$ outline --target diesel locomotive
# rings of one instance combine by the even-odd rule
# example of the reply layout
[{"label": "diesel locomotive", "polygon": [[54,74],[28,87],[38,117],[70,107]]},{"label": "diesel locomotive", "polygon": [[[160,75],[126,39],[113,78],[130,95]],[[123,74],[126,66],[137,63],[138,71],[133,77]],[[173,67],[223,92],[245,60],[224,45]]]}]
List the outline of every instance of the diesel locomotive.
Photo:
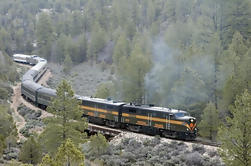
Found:
[{"label": "diesel locomotive", "polygon": [[[152,105],[135,105],[131,103],[119,102],[103,99],[82,96],[76,95],[76,98],[81,102],[80,106],[83,112],[83,116],[87,118],[89,122],[101,125],[105,125],[110,127],[126,129],[135,132],[140,132],[153,135],[160,135],[165,137],[169,137],[181,139],[192,140],[196,138],[197,133],[196,122],[196,118],[192,117],[185,111],[161,107],[157,107]],[[56,90],[49,88],[44,87],[36,82],[43,76],[43,75],[47,69],[47,61],[44,59],[37,56],[31,56],[19,54],[13,55],[13,60],[17,62],[26,63],[34,66],[23,75],[21,86],[21,93],[23,97],[38,106],[45,109],[49,104],[52,99],[56,96]]]}]

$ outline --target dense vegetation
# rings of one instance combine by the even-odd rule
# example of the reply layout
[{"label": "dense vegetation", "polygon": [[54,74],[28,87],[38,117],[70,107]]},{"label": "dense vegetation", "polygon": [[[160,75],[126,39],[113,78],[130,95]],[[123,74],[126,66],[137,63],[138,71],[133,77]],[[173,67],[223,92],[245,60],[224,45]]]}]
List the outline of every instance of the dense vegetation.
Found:
[{"label": "dense vegetation", "polygon": [[[1,103],[6,103],[11,93],[8,83],[14,82],[18,78],[14,66],[9,58],[13,53],[35,54],[42,56],[52,62],[64,65],[64,71],[67,75],[73,66],[88,60],[91,64],[98,63],[111,68],[116,76],[112,82],[101,84],[95,96],[104,98],[111,97],[115,99],[139,103],[151,103],[163,106],[187,110],[201,122],[199,127],[204,130],[200,134],[215,141],[218,131],[217,124],[228,123],[227,127],[239,125],[236,122],[242,122],[247,130],[241,132],[246,141],[250,143],[250,115],[250,111],[246,115],[248,124],[238,113],[237,108],[244,104],[246,108],[250,109],[251,78],[251,20],[251,0],[149,0],[145,1],[137,0],[51,0],[44,1],[37,0],[0,0],[0,20],[1,24],[0,31],[0,93]],[[10,119],[8,128],[13,125],[8,108],[5,104],[1,108],[1,118]],[[0,149],[5,146],[4,141],[12,129],[3,135],[1,123],[0,126]],[[246,146],[245,153],[250,154],[250,146]],[[220,136],[224,137],[222,131],[227,131],[226,127],[221,129]],[[59,119],[53,119],[53,122],[59,121]],[[251,160],[246,158],[244,163]],[[60,128],[63,124],[57,123]],[[224,139],[227,143],[231,143],[225,138]],[[240,96],[248,98],[244,100]],[[226,148],[231,147],[223,144]],[[65,142],[60,140],[60,144]]]},{"label": "dense vegetation", "polygon": [[15,146],[16,142],[17,131],[12,116],[11,110],[7,101],[10,101],[10,97],[12,93],[12,89],[9,84],[13,84],[18,78],[18,75],[16,71],[16,67],[13,64],[12,60],[4,53],[3,54],[0,50],[0,160],[3,155],[4,151],[4,150],[9,151],[10,151],[11,147]]},{"label": "dense vegetation", "polygon": [[[102,0],[46,1],[41,1],[36,0],[31,2],[9,0],[11,1],[1,1],[1,16],[0,20],[2,24],[0,36],[1,50],[10,55],[18,52],[43,56],[49,60],[65,65],[64,70],[67,72],[72,64],[77,64],[87,60],[96,63],[104,62],[112,65],[118,75],[111,88],[117,90],[111,94],[106,94],[105,97],[113,97],[118,100],[123,100],[141,103],[152,103],[165,106],[180,107],[194,111],[202,110],[209,101],[213,102],[217,110],[228,111],[228,105],[233,103],[236,95],[241,93],[245,88],[249,89],[249,73],[250,36],[250,4],[249,0],[192,1],[184,0],[176,2],[175,0],[150,1],[135,1],[131,0],[123,1]],[[238,86],[232,85],[238,82]],[[230,87],[234,90],[229,92]]]}]

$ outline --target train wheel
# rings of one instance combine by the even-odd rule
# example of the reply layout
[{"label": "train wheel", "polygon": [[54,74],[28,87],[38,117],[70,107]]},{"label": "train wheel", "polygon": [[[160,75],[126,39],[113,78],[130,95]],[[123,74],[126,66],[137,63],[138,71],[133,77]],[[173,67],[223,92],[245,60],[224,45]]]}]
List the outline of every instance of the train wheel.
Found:
[{"label": "train wheel", "polygon": [[141,126],[132,125],[128,125],[127,129],[134,132],[140,132],[141,128]]},{"label": "train wheel", "polygon": [[111,127],[115,128],[116,127],[116,123],[114,121],[110,121],[108,119],[105,123],[105,125]]},{"label": "train wheel", "polygon": [[175,132],[167,131],[163,131],[162,134],[164,137],[169,138],[177,138],[177,133]]},{"label": "train wheel", "polygon": [[25,99],[23,100],[27,100],[26,96],[22,94],[22,97]]}]

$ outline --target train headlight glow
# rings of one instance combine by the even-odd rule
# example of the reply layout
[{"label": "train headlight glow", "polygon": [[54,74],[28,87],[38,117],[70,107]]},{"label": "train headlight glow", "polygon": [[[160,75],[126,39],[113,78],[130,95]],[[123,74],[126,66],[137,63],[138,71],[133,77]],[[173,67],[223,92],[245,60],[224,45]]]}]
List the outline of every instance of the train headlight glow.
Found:
[{"label": "train headlight glow", "polygon": [[193,123],[194,120],[193,119],[189,120]]}]

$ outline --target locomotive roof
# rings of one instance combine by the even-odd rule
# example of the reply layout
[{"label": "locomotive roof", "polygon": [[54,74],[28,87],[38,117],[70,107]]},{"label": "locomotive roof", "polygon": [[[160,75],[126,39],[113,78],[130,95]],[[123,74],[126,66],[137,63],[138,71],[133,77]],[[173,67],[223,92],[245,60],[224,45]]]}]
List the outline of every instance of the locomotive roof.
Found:
[{"label": "locomotive roof", "polygon": [[151,106],[147,105],[140,105],[140,106],[128,104],[124,106],[127,107],[131,107],[139,109],[149,110],[153,111],[157,111],[169,113],[173,113],[174,114],[180,112],[186,112],[186,111],[174,109],[172,109],[164,107]]},{"label": "locomotive roof", "polygon": [[109,104],[117,106],[124,104],[126,103],[123,102],[118,102],[111,100],[104,99],[98,98],[89,97],[81,96],[76,95],[78,99],[88,101],[100,103],[107,104]]}]

